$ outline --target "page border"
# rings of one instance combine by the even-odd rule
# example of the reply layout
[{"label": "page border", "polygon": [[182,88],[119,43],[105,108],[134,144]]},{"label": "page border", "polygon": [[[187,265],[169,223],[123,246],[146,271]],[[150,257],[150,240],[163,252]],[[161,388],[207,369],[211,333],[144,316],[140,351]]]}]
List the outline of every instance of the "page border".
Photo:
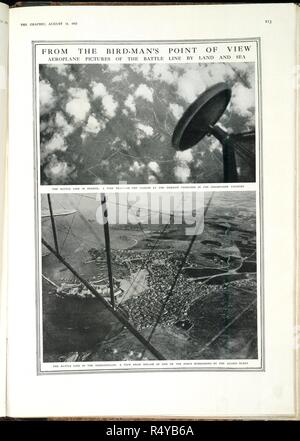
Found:
[{"label": "page border", "polygon": [[[33,110],[34,176],[35,234],[35,266],[36,292],[35,296],[36,312],[36,361],[37,375],[81,374],[127,372],[133,373],[138,372],[182,372],[191,371],[214,372],[241,372],[266,371],[265,348],[265,338],[264,279],[264,229],[263,210],[264,206],[263,193],[263,157],[262,153],[263,147],[262,96],[262,73],[261,50],[261,37],[251,37],[249,38],[209,39],[165,40],[97,40],[32,40],[32,86]],[[233,42],[255,42],[256,46],[257,102],[258,126],[256,130],[257,137],[258,169],[255,184],[259,200],[259,211],[258,215],[259,223],[256,227],[256,238],[259,230],[260,246],[255,245],[260,257],[260,315],[257,314],[257,325],[260,319],[260,349],[261,365],[257,367],[233,368],[228,367],[222,368],[194,367],[161,367],[149,369],[145,367],[139,368],[132,367],[128,368],[100,369],[76,369],[52,371],[41,371],[41,343],[42,339],[40,314],[41,308],[40,275],[41,275],[40,258],[41,250],[39,229],[40,219],[39,206],[40,188],[44,187],[39,183],[40,172],[38,148],[39,144],[38,140],[37,123],[39,113],[37,107],[36,47],[40,45],[57,45],[61,44],[68,45],[113,45],[178,44],[232,43]],[[75,186],[77,190],[81,185],[67,185],[68,189]]]}]

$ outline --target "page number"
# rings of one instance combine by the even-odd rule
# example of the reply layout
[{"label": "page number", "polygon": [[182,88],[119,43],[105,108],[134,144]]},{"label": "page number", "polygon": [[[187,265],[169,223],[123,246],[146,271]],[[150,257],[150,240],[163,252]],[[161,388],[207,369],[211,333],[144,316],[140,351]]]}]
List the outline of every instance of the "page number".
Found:
[{"label": "page number", "polygon": [[272,24],[272,20],[270,19],[266,19],[265,22],[267,24]]}]

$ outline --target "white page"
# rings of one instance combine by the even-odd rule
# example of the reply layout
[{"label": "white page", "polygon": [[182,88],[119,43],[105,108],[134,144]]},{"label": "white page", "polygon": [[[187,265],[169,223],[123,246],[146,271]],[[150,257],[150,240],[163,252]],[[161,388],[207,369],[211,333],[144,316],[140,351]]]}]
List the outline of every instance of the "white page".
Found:
[{"label": "white page", "polygon": [[[295,287],[295,92],[294,84],[296,11],[295,5],[245,5],[217,6],[104,7],[51,7],[15,9],[10,11],[10,117],[9,198],[9,312],[8,414],[14,416],[75,416],[128,415],[242,417],[291,416],[295,415],[295,351],[294,347]],[[40,262],[39,245],[36,241],[39,224],[35,217],[35,211],[39,206],[36,194],[39,164],[34,164],[35,147],[38,143],[34,112],[36,108],[33,81],[37,72],[32,57],[38,41],[40,45],[53,41],[67,44],[71,42],[93,44],[113,41],[124,42],[194,42],[208,41],[209,46],[219,44],[218,39],[233,42],[234,38],[238,41],[260,39],[259,54],[261,77],[261,90],[257,89],[257,100],[262,102],[256,114],[257,121],[261,117],[260,169],[262,176],[258,187],[249,183],[244,189],[256,189],[257,201],[263,200],[263,208],[258,218],[261,233],[257,237],[263,244],[263,272],[260,280],[264,293],[259,304],[258,314],[263,317],[261,333],[264,343],[261,368],[254,366],[253,371],[222,369],[216,371],[182,369],[182,370],[119,372],[93,370],[90,374],[72,370],[67,374],[60,372],[56,375],[41,370],[40,347],[41,324],[39,292],[41,281],[36,262]],[[60,185],[57,192],[64,192],[65,188]]]},{"label": "white page", "polygon": [[4,212],[5,190],[6,151],[7,145],[7,116],[8,118],[7,97],[8,82],[7,80],[8,58],[8,6],[0,3],[0,181],[1,185],[0,204],[0,211],[1,215],[0,222],[0,248],[1,252],[0,259],[0,266],[1,270],[0,279],[0,415],[5,415],[6,397],[6,298],[5,275],[5,260],[3,259],[4,247],[3,239],[4,235]]}]

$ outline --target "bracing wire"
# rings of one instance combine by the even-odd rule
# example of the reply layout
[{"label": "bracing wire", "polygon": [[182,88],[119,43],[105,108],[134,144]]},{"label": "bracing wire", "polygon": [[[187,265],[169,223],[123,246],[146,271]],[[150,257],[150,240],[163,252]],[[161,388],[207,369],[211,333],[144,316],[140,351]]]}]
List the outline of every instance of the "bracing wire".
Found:
[{"label": "bracing wire", "polygon": [[[167,303],[172,295],[177,282],[182,270],[184,265],[185,265],[187,258],[197,237],[198,237],[197,232],[192,236],[192,237],[188,247],[182,260],[178,270],[176,274],[170,289],[160,309],[159,313],[150,333],[147,340],[149,343],[160,321]],[[214,193],[212,193],[205,208],[203,215],[203,219],[204,218],[206,214],[212,200]],[[145,349],[142,354],[141,358],[143,358],[145,353]]]}]

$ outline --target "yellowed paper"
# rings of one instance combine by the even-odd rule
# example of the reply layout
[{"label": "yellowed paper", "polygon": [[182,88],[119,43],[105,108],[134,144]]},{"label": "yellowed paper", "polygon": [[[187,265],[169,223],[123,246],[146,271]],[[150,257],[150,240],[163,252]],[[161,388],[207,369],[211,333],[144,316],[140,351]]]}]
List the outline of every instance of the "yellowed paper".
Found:
[{"label": "yellowed paper", "polygon": [[[296,226],[295,213],[296,133],[295,116],[296,102],[294,69],[296,60],[296,5],[272,5],[113,7],[60,7],[15,9],[10,11],[10,72],[9,239],[9,289],[8,413],[12,416],[160,416],[250,418],[284,417],[293,418],[296,413],[295,317],[296,305],[295,274]],[[258,254],[259,269],[258,313],[259,358],[244,361],[250,370],[231,369],[229,365],[234,360],[208,360],[216,365],[216,369],[188,368],[193,359],[178,360],[179,366],[175,369],[172,359],[152,370],[145,369],[144,361],[134,369],[136,360],[117,363],[117,373],[102,359],[95,364],[79,360],[75,350],[62,360],[43,359],[43,315],[41,295],[44,281],[53,285],[53,277],[42,273],[43,249],[39,240],[43,233],[42,216],[50,218],[45,203],[50,193],[56,217],[61,213],[65,195],[84,194],[88,197],[100,192],[114,193],[122,188],[114,180],[117,175],[117,167],[110,163],[111,180],[81,180],[79,172],[63,156],[67,149],[64,134],[75,130],[56,112],[54,130],[44,125],[39,112],[50,112],[55,101],[82,132],[81,143],[105,129],[118,106],[102,84],[91,84],[90,94],[97,97],[106,113],[105,122],[97,120],[97,115],[90,113],[83,130],[80,125],[90,110],[87,92],[82,88],[78,71],[72,73],[69,66],[88,65],[87,71],[81,74],[86,79],[92,66],[128,64],[148,66],[164,60],[129,60],[124,48],[142,47],[155,49],[159,46],[157,57],[173,57],[172,62],[188,64],[186,58],[176,59],[180,49],[195,47],[195,62],[210,65],[227,62],[220,56],[248,45],[252,48],[246,58],[235,58],[231,61],[252,63],[256,78],[254,115],[260,138],[257,144],[256,168],[258,172],[256,181],[227,186],[222,182],[193,182],[183,179],[190,176],[185,162],[184,171],[176,169],[178,182],[155,181],[155,175],[163,176],[156,164],[148,165],[148,176],[154,176],[143,185],[131,183],[127,190],[134,192],[170,191],[167,184],[187,193],[189,186],[200,193],[222,191],[227,194],[254,192],[257,233],[256,239],[264,252]],[[141,83],[127,103],[127,112],[137,106],[137,99],[147,100],[150,109],[154,92]],[[143,143],[152,126],[139,125],[137,142]],[[219,54],[211,60],[197,58],[208,54],[207,47]],[[70,81],[74,84],[65,103],[62,97]],[[66,211],[79,210],[75,199],[75,207],[68,206]],[[136,171],[142,165],[137,161],[132,165]],[[64,396],[64,400],[57,400],[57,390]],[[191,88],[185,88],[183,93],[191,95]],[[36,88],[40,77],[42,88]],[[61,75],[59,82],[52,75]],[[116,46],[121,52],[112,53]],[[43,72],[39,65],[46,65]]]}]

